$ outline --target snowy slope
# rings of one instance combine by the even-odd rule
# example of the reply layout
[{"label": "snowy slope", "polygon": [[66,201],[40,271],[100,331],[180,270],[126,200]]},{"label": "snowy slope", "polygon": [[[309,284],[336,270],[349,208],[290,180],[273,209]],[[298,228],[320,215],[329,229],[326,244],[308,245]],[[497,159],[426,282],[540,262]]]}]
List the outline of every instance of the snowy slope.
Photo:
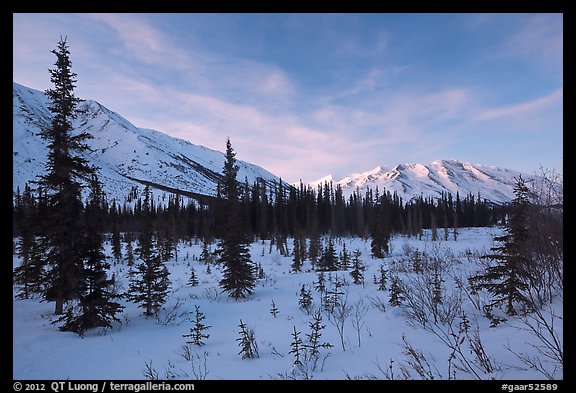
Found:
[{"label": "snowy slope", "polygon": [[[471,192],[476,197],[479,192],[481,197],[498,204],[510,202],[513,198],[513,189],[515,180],[521,173],[517,171],[456,160],[437,160],[429,164],[419,164],[413,163],[397,165],[389,170],[380,166],[372,170],[362,173],[350,175],[340,180],[333,179],[332,175],[310,183],[314,188],[328,180],[341,186],[346,197],[358,189],[363,193],[368,188],[375,190],[377,186],[380,191],[386,190],[392,193],[396,192],[406,202],[413,198],[421,195],[426,196],[440,197],[442,193],[450,193],[455,197],[457,191],[463,197]],[[524,179],[530,177],[523,174]]]},{"label": "snowy slope", "polygon": [[[87,131],[95,137],[87,143],[93,151],[86,155],[90,162],[100,167],[101,179],[109,199],[115,198],[122,203],[133,187],[142,188],[142,184],[136,180],[148,181],[162,186],[205,195],[215,195],[218,182],[225,158],[224,154],[156,131],[137,127],[121,116],[95,101],[85,100],[78,107],[80,113],[73,124],[76,131]],[[51,121],[47,97],[41,92],[13,83],[13,191],[19,186],[22,190],[25,183],[44,173],[44,167],[47,154],[46,143],[36,134]],[[280,179],[258,166],[238,160],[239,169],[238,178],[242,182],[246,177],[251,185],[257,178],[269,182]]]}]

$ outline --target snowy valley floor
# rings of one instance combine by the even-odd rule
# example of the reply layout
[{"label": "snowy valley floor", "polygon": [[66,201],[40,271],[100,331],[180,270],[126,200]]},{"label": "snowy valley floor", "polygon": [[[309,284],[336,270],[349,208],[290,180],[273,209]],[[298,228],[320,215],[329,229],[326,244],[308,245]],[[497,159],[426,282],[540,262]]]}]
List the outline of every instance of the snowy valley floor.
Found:
[{"label": "snowy valley floor", "polygon": [[[249,300],[235,301],[222,294],[218,284],[221,277],[220,267],[211,265],[211,274],[206,273],[207,265],[197,262],[202,244],[179,244],[178,258],[167,262],[171,275],[171,293],[158,318],[144,318],[135,304],[121,301],[126,307],[113,329],[88,331],[82,339],[77,334],[60,332],[51,322],[54,304],[33,300],[13,300],[13,378],[26,380],[39,379],[144,379],[146,369],[156,371],[159,378],[205,379],[357,379],[419,379],[430,377],[437,379],[475,379],[474,375],[463,370],[456,357],[449,361],[453,351],[428,329],[406,316],[406,306],[392,307],[389,303],[390,278],[385,291],[379,291],[372,278],[382,264],[388,271],[388,277],[395,275],[408,282],[419,277],[408,268],[415,249],[430,259],[437,258],[445,263],[443,290],[446,305],[456,302],[462,309],[453,320],[454,332],[458,334],[464,312],[469,323],[469,337],[473,337],[477,325],[486,363],[469,352],[470,342],[462,332],[462,351],[482,379],[545,379],[542,374],[526,366],[512,351],[539,357],[534,345],[540,344],[516,317],[493,327],[473,301],[486,302],[485,294],[471,299],[457,289],[454,279],[460,277],[466,282],[467,275],[478,270],[483,262],[477,256],[488,253],[494,235],[503,233],[499,228],[461,228],[458,239],[431,241],[429,231],[421,239],[396,236],[391,240],[391,255],[382,260],[370,258],[370,243],[362,239],[338,238],[334,244],[339,253],[344,242],[349,253],[359,248],[363,263],[367,266],[364,286],[353,284],[349,271],[325,273],[328,289],[336,279],[346,284],[339,289],[346,294],[351,314],[344,322],[343,336],[344,348],[333,316],[322,312],[324,328],[321,341],[331,343],[333,348],[322,348],[315,371],[309,361],[307,370],[294,366],[294,357],[290,352],[294,326],[305,343],[312,317],[298,307],[301,285],[311,289],[315,308],[319,308],[319,293],[312,288],[318,277],[307,260],[301,273],[290,273],[291,257],[282,257],[274,246],[269,254],[269,241],[258,241],[251,245],[251,255],[254,262],[262,265],[266,277],[258,281],[253,295]],[[206,318],[203,322],[210,327],[204,347],[190,346],[190,362],[181,357],[186,339],[182,336],[189,333],[195,304],[199,306]],[[254,330],[260,357],[256,359],[242,359],[238,344],[240,320]],[[551,308],[556,315],[555,332],[562,338],[562,300],[559,296]],[[122,292],[128,287],[127,265],[112,266]],[[195,287],[186,286],[193,266],[200,284]],[[272,300],[280,312],[275,318],[271,313]],[[168,322],[166,312],[175,310],[175,320]],[[447,331],[447,327],[438,321],[436,332]],[[356,320],[354,312],[367,311]],[[563,374],[559,370],[553,375],[560,380]],[[19,265],[19,258],[13,257],[14,268]],[[499,310],[493,309],[495,315],[504,316]],[[110,256],[110,245],[106,244],[106,253]],[[555,365],[543,363],[551,371]]]}]

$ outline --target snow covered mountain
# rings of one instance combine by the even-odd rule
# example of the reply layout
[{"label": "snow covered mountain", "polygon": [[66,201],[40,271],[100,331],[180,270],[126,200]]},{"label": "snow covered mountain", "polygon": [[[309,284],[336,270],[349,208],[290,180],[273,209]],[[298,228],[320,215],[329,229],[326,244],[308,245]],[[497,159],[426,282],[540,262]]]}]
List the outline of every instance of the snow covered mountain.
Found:
[{"label": "snow covered mountain", "polygon": [[[154,188],[166,191],[175,190],[183,191],[190,195],[215,195],[225,158],[225,154],[153,130],[136,127],[126,119],[95,101],[87,100],[78,105],[79,114],[73,124],[75,131],[87,131],[95,137],[87,143],[92,151],[85,156],[91,163],[100,167],[100,177],[110,201],[113,197],[121,204],[134,189],[143,189],[143,184],[150,183]],[[51,117],[48,107],[49,101],[44,93],[13,82],[13,190],[23,189],[25,183],[44,173],[47,151],[46,143],[37,134],[43,128],[49,125]],[[238,178],[242,182],[246,177],[251,185],[255,179],[262,179],[266,182],[279,181],[279,178],[259,166],[238,160],[239,169]]]},{"label": "snow covered mountain", "polygon": [[[481,198],[500,204],[509,202],[514,198],[513,189],[515,182],[514,178],[522,175],[518,171],[455,160],[437,160],[429,164],[417,164],[413,163],[396,165],[393,169],[387,169],[379,166],[372,170],[362,173],[350,175],[340,180],[333,179],[331,175],[307,184],[313,187],[332,181],[335,188],[337,183],[342,187],[345,197],[349,196],[357,189],[363,192],[368,188],[395,192],[406,202],[413,198],[421,195],[426,196],[440,197],[442,193],[451,193],[454,197],[458,191],[462,197],[470,193],[476,195],[480,194]],[[529,178],[529,175],[522,174],[525,179]]]},{"label": "snow covered mountain", "polygon": [[[134,190],[141,190],[147,182],[158,190],[183,192],[191,196],[206,195],[215,195],[225,157],[223,153],[151,130],[137,127],[121,116],[95,101],[87,100],[78,105],[79,114],[73,125],[78,132],[87,131],[95,136],[88,143],[92,151],[85,156],[91,163],[101,167],[100,176],[109,199],[123,203]],[[521,174],[517,171],[455,160],[438,160],[428,164],[402,164],[390,169],[379,166],[367,172],[351,175],[339,180],[329,176],[307,184],[314,188],[326,182],[332,182],[341,186],[346,197],[356,190],[365,191],[368,187],[397,193],[405,202],[419,195],[439,197],[443,191],[463,196],[472,193],[495,203],[506,203],[513,199],[514,178]],[[49,125],[51,115],[48,109],[48,99],[44,93],[13,82],[13,190],[23,189],[25,183],[43,174],[47,152],[46,143],[37,134],[43,128]],[[238,178],[242,182],[246,177],[251,185],[257,178],[269,183],[280,179],[259,166],[238,160],[239,169]]]}]

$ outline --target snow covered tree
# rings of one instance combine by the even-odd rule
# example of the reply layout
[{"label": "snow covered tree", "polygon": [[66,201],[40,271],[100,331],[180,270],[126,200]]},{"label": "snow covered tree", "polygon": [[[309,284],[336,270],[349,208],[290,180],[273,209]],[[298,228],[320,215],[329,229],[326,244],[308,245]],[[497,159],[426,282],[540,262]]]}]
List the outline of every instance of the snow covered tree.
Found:
[{"label": "snow covered tree", "polygon": [[221,193],[223,199],[220,205],[226,214],[222,214],[222,228],[220,228],[221,238],[218,245],[219,262],[224,265],[223,277],[219,285],[234,299],[244,298],[252,294],[254,289],[256,278],[256,272],[248,249],[249,241],[246,234],[242,231],[243,226],[243,218],[240,209],[238,186],[236,178],[239,167],[236,163],[235,153],[228,138],[226,146],[226,157],[223,170],[223,183]]},{"label": "snow covered tree", "polygon": [[144,314],[147,318],[157,313],[165,302],[170,284],[168,268],[162,264],[161,259],[154,247],[154,237],[152,227],[151,213],[150,192],[149,186],[146,187],[144,192],[145,196],[142,208],[143,226],[139,234],[137,253],[139,258],[142,262],[137,266],[136,271],[130,271],[131,278],[127,298],[145,310]]},{"label": "snow covered tree", "polygon": [[202,322],[205,318],[205,315],[200,311],[200,307],[197,305],[195,305],[195,316],[193,321],[194,325],[190,330],[190,334],[183,335],[183,337],[190,337],[191,341],[187,341],[187,343],[195,345],[200,346],[204,345],[204,340],[209,338],[209,334],[204,333],[212,326],[206,325]]},{"label": "snow covered tree", "polygon": [[521,176],[516,181],[514,189],[515,197],[513,201],[510,216],[505,229],[506,234],[493,238],[499,245],[490,249],[493,253],[483,257],[497,262],[495,265],[487,267],[485,271],[469,279],[474,290],[485,289],[494,296],[491,306],[505,304],[507,315],[512,316],[517,314],[515,307],[516,302],[525,307],[530,303],[524,294],[528,287],[529,278],[527,273],[530,260],[527,251],[528,243],[530,239],[528,215],[529,199],[529,190]]},{"label": "snow covered tree", "polygon": [[84,280],[83,262],[81,253],[81,246],[84,236],[83,206],[81,196],[81,180],[90,176],[92,169],[81,154],[89,149],[85,142],[93,136],[85,132],[72,135],[72,121],[76,116],[76,106],[80,101],[74,94],[76,74],[71,71],[70,53],[65,39],[61,38],[56,49],[51,52],[57,57],[54,69],[49,70],[54,88],[48,89],[46,93],[50,101],[49,109],[52,115],[51,124],[40,133],[41,138],[47,142],[48,154],[45,173],[38,182],[48,192],[47,209],[50,225],[46,225],[42,240],[46,248],[45,263],[47,267],[46,289],[43,295],[45,300],[55,301],[55,315],[62,315],[64,303],[80,297],[80,287]]}]

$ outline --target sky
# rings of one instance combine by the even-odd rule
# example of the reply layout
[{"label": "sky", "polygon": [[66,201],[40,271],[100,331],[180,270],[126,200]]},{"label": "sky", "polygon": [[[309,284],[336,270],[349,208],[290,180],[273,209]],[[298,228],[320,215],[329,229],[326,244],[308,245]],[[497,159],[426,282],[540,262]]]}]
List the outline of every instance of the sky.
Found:
[{"label": "sky", "polygon": [[530,174],[542,167],[563,173],[563,14],[137,14],[26,14],[13,14],[13,81],[42,91],[51,87],[48,69],[52,68],[56,57],[51,53],[62,35],[68,39],[72,69],[77,75],[76,96],[98,101],[139,127],[151,128],[222,152],[229,137],[239,159],[260,165],[288,182],[312,181],[330,174],[338,179],[348,175],[404,163],[428,163],[440,159],[452,159],[513,169]]}]

